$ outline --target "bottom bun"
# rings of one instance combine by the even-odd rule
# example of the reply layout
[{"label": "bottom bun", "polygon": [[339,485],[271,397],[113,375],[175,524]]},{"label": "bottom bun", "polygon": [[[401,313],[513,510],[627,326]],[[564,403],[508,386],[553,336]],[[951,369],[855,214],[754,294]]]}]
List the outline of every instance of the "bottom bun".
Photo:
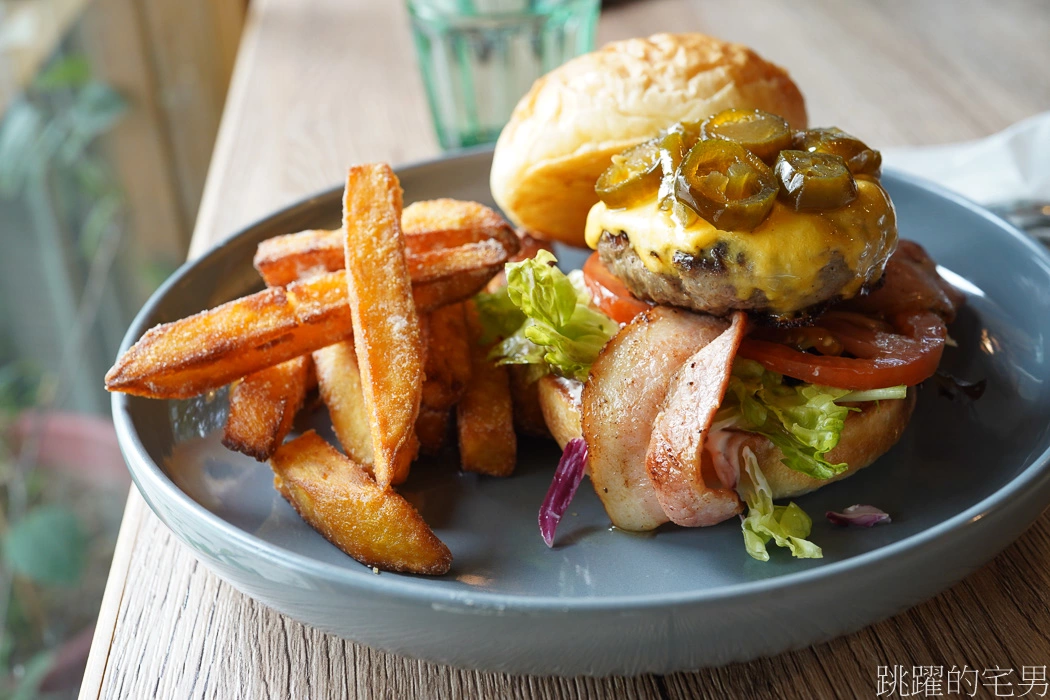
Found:
[{"label": "bottom bun", "polygon": [[544,419],[551,434],[563,450],[570,439],[582,438],[582,424],[581,401],[583,384],[581,382],[552,375],[545,375],[537,382],[539,402]]},{"label": "bottom bun", "polygon": [[905,399],[849,404],[861,408],[860,412],[851,412],[845,421],[838,445],[827,454],[826,458],[831,464],[847,463],[848,469],[831,479],[819,480],[787,467],[782,461],[783,453],[766,439],[762,439],[756,456],[775,498],[789,498],[813,491],[831,482],[843,479],[870,465],[898,442],[910,419],[916,402],[916,391],[910,387]]},{"label": "bottom bun", "polygon": [[[756,453],[759,465],[770,486],[774,499],[791,498],[817,489],[824,485],[847,477],[872,463],[899,440],[911,417],[916,401],[916,391],[910,387],[906,399],[850,404],[862,410],[850,413],[845,422],[839,443],[826,457],[830,463],[847,463],[847,470],[829,480],[818,480],[789,468],[782,461],[782,452],[766,439],[760,439]],[[562,448],[570,439],[582,437],[580,405],[581,383],[548,375],[539,380],[539,400],[548,428]]]}]

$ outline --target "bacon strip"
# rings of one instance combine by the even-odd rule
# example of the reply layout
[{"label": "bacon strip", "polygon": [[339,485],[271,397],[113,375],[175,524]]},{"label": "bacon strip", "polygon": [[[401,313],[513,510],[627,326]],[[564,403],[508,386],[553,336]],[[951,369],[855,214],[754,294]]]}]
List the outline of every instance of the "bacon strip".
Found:
[{"label": "bacon strip", "polygon": [[719,337],[727,327],[723,319],[665,306],[657,306],[637,316],[607,344],[593,365],[582,395],[582,433],[589,448],[588,464],[592,484],[614,525],[626,531],[649,531],[667,522],[668,518],[656,496],[645,467],[647,450],[650,444],[653,422],[663,405],[674,373],[697,351]]},{"label": "bacon strip", "polygon": [[657,497],[668,518],[677,524],[689,527],[714,525],[742,511],[742,503],[731,485],[723,484],[713,470],[704,473],[704,445],[715,414],[722,402],[729,380],[734,358],[745,332],[746,315],[738,311],[733,317],[730,327],[685,362],[674,375],[661,411],[655,421],[646,457],[646,468]]},{"label": "bacon strip", "polygon": [[954,320],[957,310],[965,302],[965,296],[941,277],[937,271],[936,264],[922,246],[913,241],[902,239],[887,264],[882,287],[863,297],[856,298],[846,303],[844,307],[866,313],[879,313],[889,317],[899,313],[917,311],[935,311],[949,324]]}]

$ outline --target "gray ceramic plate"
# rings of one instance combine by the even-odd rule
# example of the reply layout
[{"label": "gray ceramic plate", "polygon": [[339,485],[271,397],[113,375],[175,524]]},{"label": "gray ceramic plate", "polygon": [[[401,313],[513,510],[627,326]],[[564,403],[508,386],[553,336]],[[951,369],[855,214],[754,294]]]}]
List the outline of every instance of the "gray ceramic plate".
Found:
[{"label": "gray ceramic plate", "polygon": [[[114,395],[113,409],[120,442],[136,482],[155,512],[212,570],[240,590],[293,618],[374,647],[462,666],[541,674],[626,674],[675,671],[774,654],[842,635],[922,601],[973,571],[1018,536],[1050,501],[1050,257],[1021,234],[974,205],[920,182],[889,173],[883,178],[897,206],[902,235],[924,244],[968,296],[968,305],[950,331],[960,347],[946,351],[942,367],[961,377],[987,380],[985,396],[971,405],[953,403],[928,386],[921,389],[917,412],[901,442],[867,471],[797,501],[815,518],[812,539],[824,548],[823,560],[795,560],[779,551],[765,564],[747,557],[736,522],[705,529],[663,528],[648,537],[612,531],[595,494],[584,484],[562,524],[555,549],[547,549],[537,531],[536,514],[559,454],[553,443],[524,439],[517,474],[504,481],[457,473],[455,456],[416,466],[404,492],[455,554],[452,572],[441,579],[374,573],[339,552],[302,522],[273,489],[269,468],[220,447],[218,430],[227,409],[223,395],[186,402],[160,402]],[[125,347],[156,323],[180,318],[260,287],[250,262],[257,242],[277,234],[337,224],[341,190],[334,189],[269,217],[179,271],[155,295],[128,331]],[[447,197],[488,201],[489,152],[477,152],[400,170],[407,200]],[[892,513],[893,524],[868,530],[834,528],[821,514],[856,503],[872,503]]]}]

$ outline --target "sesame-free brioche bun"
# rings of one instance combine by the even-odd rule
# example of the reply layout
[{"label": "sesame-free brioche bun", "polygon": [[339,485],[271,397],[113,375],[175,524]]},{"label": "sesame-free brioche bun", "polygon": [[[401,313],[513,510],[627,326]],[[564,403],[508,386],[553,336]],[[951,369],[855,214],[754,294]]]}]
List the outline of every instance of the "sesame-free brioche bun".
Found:
[{"label": "sesame-free brioche bun", "polygon": [[517,106],[497,141],[490,178],[491,194],[509,218],[535,236],[583,247],[586,215],[597,199],[593,185],[616,153],[656,135],[661,129],[680,121],[698,121],[727,108],[756,108],[783,116],[796,130],[808,126],[802,94],[786,72],[746,47],[696,34],[661,34],[611,43],[599,50],[574,59],[537,80]]},{"label": "sesame-free brioche bun", "polygon": [[[791,469],[782,463],[782,452],[765,438],[758,439],[755,453],[760,468],[768,481],[774,499],[791,498],[817,489],[831,482],[843,479],[868,466],[898,442],[910,419],[916,402],[915,389],[909,389],[907,399],[855,404],[862,410],[850,413],[846,419],[839,443],[826,457],[830,463],[847,463],[848,469],[832,479],[821,481]],[[541,407],[551,433],[562,447],[571,439],[582,436],[580,413],[579,386],[549,375],[539,380],[539,395]]]}]

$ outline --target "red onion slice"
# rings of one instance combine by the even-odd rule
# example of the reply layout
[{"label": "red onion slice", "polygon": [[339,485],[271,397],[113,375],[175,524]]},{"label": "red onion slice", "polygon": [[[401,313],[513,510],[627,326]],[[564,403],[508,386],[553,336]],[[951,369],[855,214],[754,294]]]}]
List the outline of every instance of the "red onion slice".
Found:
[{"label": "red onion slice", "polygon": [[538,521],[541,534],[548,547],[552,547],[557,526],[572,500],[583,478],[588,454],[587,444],[582,438],[574,438],[567,443],[539,512]]},{"label": "red onion slice", "polygon": [[826,518],[835,525],[846,526],[851,525],[865,527],[872,527],[879,524],[892,522],[889,514],[873,506],[857,504],[846,508],[841,513],[832,511],[826,512]]}]

